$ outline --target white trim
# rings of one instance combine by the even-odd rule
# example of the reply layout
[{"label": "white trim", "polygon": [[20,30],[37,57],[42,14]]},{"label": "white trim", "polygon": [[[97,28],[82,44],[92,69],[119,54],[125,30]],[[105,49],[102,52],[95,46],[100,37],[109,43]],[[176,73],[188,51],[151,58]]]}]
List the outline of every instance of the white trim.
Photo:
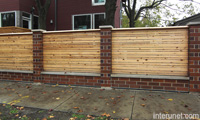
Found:
[{"label": "white trim", "polygon": [[[5,12],[0,12],[0,16],[3,14],[1,13],[14,13],[15,15],[15,27],[17,27],[17,16],[16,12],[18,11],[3,11]],[[0,27],[2,27],[2,21],[1,16],[0,19]]]},{"label": "white trim", "polygon": [[155,75],[141,75],[127,74],[111,74],[111,77],[116,77],[131,78],[144,78],[159,79],[168,79],[183,80],[189,80],[189,77],[175,76],[169,76]]},{"label": "white trim", "polygon": [[91,28],[88,29],[95,29],[95,15],[100,14],[104,14],[104,18],[106,18],[106,16],[105,12],[100,12],[102,13],[94,13],[82,14],[78,14],[72,15],[72,30],[76,30],[74,28],[74,18],[75,16],[79,16],[90,15],[91,16],[91,20],[90,25],[91,23]]},{"label": "white trim", "polygon": [[187,23],[188,26],[193,25],[200,25],[200,22],[191,22]]},{"label": "white trim", "polygon": [[92,14],[75,14],[77,15],[72,15],[72,30],[76,30],[74,28],[74,17],[77,16],[85,16],[90,15],[91,18],[89,19],[91,20],[90,23],[90,27],[92,27],[88,29],[92,29],[93,28],[92,23]]},{"label": "white trim", "polygon": [[32,35],[34,33],[32,32],[23,32],[21,33],[0,33],[0,36],[7,35]]},{"label": "white trim", "polygon": [[114,28],[111,30],[148,30],[161,29],[181,29],[185,28],[185,29],[189,27],[187,26],[176,26],[172,27],[142,27],[128,28]]},{"label": "white trim", "polygon": [[95,3],[95,0],[92,0],[92,6],[96,6],[105,5],[106,1],[106,0],[103,1],[105,2],[101,3]]},{"label": "white trim", "polygon": [[95,15],[99,15],[103,14],[104,16],[104,20],[106,17],[106,16],[105,12],[101,12],[103,13],[93,13],[93,29],[95,29]]},{"label": "white trim", "polygon": [[46,31],[42,32],[45,34],[52,33],[62,33],[75,32],[96,32],[101,30],[99,29],[88,29],[84,30],[67,30],[53,31]]},{"label": "white trim", "polygon": [[113,26],[111,25],[102,25],[104,26],[99,26],[100,29],[113,29]]},{"label": "white trim", "polygon": [[22,21],[22,26],[24,29],[23,21],[27,21],[28,23],[28,29],[32,29],[32,25],[31,20],[26,18],[27,17],[24,18],[23,16]]},{"label": "white trim", "polygon": [[[22,27],[24,28],[23,24],[23,20],[26,21],[28,21],[28,26],[29,24],[28,29],[32,29],[32,19],[33,19],[31,14],[27,12],[22,11],[22,15],[21,13],[22,19]],[[30,17],[23,16],[23,13],[29,14]]]},{"label": "white trim", "polygon": [[0,72],[8,72],[21,73],[33,73],[33,71],[29,71],[19,70],[8,70],[0,69]]},{"label": "white trim", "polygon": [[45,74],[54,75],[71,75],[75,76],[73,75],[78,76],[97,76],[98,77],[102,75],[98,73],[83,73],[69,72],[48,72],[44,71],[42,72],[41,73],[41,74]]}]

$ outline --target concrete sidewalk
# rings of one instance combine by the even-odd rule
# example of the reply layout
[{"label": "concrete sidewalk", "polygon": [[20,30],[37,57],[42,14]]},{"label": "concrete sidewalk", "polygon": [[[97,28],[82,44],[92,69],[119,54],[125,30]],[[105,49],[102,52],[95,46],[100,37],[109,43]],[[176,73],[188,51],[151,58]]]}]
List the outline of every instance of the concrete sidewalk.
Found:
[{"label": "concrete sidewalk", "polygon": [[12,104],[21,106],[38,108],[45,109],[53,109],[56,111],[61,111],[70,112],[89,115],[101,116],[101,114],[106,113],[110,114],[112,118],[152,119],[153,119],[153,113],[174,114],[178,114],[182,113],[187,114],[200,114],[200,93],[180,93],[158,92],[145,91],[127,90],[105,90],[98,88],[90,88],[76,87],[61,85],[49,85],[32,83],[16,82],[0,81],[0,103]]}]

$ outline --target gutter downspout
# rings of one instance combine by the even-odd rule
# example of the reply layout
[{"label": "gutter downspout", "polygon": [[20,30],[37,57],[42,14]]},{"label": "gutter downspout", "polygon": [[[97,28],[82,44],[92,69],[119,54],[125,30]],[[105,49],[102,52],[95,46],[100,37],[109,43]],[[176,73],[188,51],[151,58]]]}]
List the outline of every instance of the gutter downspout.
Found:
[{"label": "gutter downspout", "polygon": [[57,0],[55,0],[55,32],[57,29]]}]

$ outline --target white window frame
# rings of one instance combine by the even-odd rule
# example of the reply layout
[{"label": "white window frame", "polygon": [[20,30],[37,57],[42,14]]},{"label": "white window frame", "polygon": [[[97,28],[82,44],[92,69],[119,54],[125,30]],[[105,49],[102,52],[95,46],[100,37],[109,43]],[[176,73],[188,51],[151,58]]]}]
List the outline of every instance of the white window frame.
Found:
[{"label": "white window frame", "polygon": [[106,18],[106,14],[104,13],[93,13],[93,29],[95,29],[95,15],[102,14],[104,14],[104,20]]},{"label": "white window frame", "polygon": [[1,22],[2,18],[1,15],[2,17],[2,13],[13,13],[14,12],[15,14],[15,28],[17,25],[17,19],[16,21],[17,17],[17,16],[16,12],[18,11],[6,11],[4,12],[0,12],[0,27],[2,27],[2,20]]},{"label": "white window frame", "polygon": [[79,14],[77,15],[72,15],[72,29],[75,30],[74,27],[74,17],[77,16],[83,16],[90,15],[90,20],[91,20],[90,24],[91,28],[88,29],[92,29],[93,28],[92,23],[92,14]]},{"label": "white window frame", "polygon": [[105,5],[106,1],[106,0],[103,1],[105,2],[101,3],[95,3],[95,0],[92,0],[92,6],[96,6]]},{"label": "white window frame", "polygon": [[[22,15],[21,13],[22,17],[22,28],[23,26],[23,20],[26,21],[28,21],[29,27],[28,29],[32,29],[32,19],[33,19],[31,14],[27,12],[22,11]],[[30,16],[30,18],[23,16],[23,13],[29,14]]]}]

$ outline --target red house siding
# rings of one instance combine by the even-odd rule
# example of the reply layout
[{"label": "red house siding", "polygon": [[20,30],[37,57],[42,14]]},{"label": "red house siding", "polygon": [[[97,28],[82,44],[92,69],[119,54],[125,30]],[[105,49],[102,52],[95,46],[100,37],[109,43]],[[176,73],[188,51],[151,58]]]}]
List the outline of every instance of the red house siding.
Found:
[{"label": "red house siding", "polygon": [[120,20],[121,22],[120,18],[121,20],[120,16],[121,18],[120,13],[121,7],[120,9],[121,5],[120,7],[121,1],[119,0],[117,2],[117,7],[115,15],[115,26],[116,28],[120,28],[121,24]]},{"label": "red house siding", "polygon": [[[92,0],[84,0],[71,0],[73,1],[65,0],[57,0],[58,4],[56,5],[58,6],[57,13],[57,30],[71,30],[72,28],[72,15],[83,14],[103,13],[105,13],[105,9],[104,5],[96,6],[92,6]],[[31,8],[33,5],[36,9],[35,0],[0,0],[0,12],[11,11],[24,11],[30,13],[31,9]],[[47,30],[55,30],[55,0],[52,0],[52,2],[48,12],[47,21]],[[115,18],[115,27],[120,27],[120,0],[118,0],[117,4],[117,8]],[[50,20],[53,20],[53,24],[50,23]],[[37,14],[37,10],[35,10],[34,14]]]},{"label": "red house siding", "polygon": [[11,11],[24,11],[30,13],[32,5],[33,6],[35,7],[35,1],[33,0],[0,0],[0,12]]},{"label": "red house siding", "polygon": [[[96,6],[92,6],[92,0],[84,0],[84,3],[83,0],[78,0],[70,1],[70,2],[66,0],[58,0],[58,7],[57,14],[58,12],[57,19],[57,30],[71,30],[72,28],[72,17],[73,15],[82,14],[100,13],[105,13],[105,9],[104,5]],[[50,24],[50,22],[51,18],[54,22],[55,18],[55,1],[52,1],[49,11],[47,19],[47,30],[54,30],[55,24],[56,23]],[[116,27],[120,27],[120,0],[118,0],[117,5],[116,17],[115,21]]]},{"label": "red house siding", "polygon": [[[36,9],[35,4],[35,0],[18,0],[20,1],[19,4],[19,9],[20,11],[24,11],[30,13],[32,7],[33,5]],[[36,13],[35,11],[34,14]]]},{"label": "red house siding", "polygon": [[10,11],[19,10],[19,1],[21,0],[0,0],[0,12]]}]

